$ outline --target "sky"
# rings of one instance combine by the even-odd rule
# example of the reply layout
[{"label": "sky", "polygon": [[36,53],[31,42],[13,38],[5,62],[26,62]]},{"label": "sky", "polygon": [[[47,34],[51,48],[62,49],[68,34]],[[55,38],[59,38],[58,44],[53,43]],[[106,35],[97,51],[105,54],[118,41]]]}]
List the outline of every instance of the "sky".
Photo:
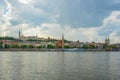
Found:
[{"label": "sky", "polygon": [[53,38],[60,39],[63,32],[65,39],[76,41],[79,40],[79,41],[88,42],[94,42],[92,41],[99,42],[104,42],[105,38],[108,36],[110,37],[111,43],[120,43],[120,0],[0,0],[0,36],[7,36],[18,37],[18,33],[19,29],[20,29],[23,35],[28,36],[33,36],[37,35],[40,37],[49,37]]}]

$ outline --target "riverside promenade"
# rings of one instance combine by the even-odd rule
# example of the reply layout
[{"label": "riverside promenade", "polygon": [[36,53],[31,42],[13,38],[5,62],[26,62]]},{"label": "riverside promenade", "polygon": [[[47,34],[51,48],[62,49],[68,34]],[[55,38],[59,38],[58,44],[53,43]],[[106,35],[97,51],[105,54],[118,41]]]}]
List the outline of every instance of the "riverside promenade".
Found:
[{"label": "riverside promenade", "polygon": [[[48,49],[42,48],[44,49],[32,48],[23,48],[25,49],[19,48],[11,48],[7,49],[4,48],[0,49],[0,51],[108,51],[105,49]],[[120,50],[108,50],[111,51],[120,51]]]},{"label": "riverside promenade", "polygon": [[8,49],[0,49],[0,51],[62,51],[62,49],[57,50],[59,49],[39,49],[35,48],[31,49],[26,49],[18,48],[20,49],[16,48],[10,48]]}]

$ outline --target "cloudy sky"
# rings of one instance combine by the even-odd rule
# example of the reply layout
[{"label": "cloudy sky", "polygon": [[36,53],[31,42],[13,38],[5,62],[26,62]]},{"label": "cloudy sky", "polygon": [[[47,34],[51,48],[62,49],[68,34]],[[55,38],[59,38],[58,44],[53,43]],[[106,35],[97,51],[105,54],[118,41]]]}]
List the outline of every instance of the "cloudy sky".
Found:
[{"label": "cloudy sky", "polygon": [[0,36],[9,36],[18,37],[18,34],[19,28],[21,29],[23,34],[27,36],[30,36],[37,35],[40,37],[48,37],[57,38],[57,39],[61,38],[61,34],[64,33],[65,38],[71,40],[78,41],[76,40],[83,41],[87,41],[104,42],[105,37],[109,35],[112,43],[119,43],[120,41],[120,0],[0,0]]}]

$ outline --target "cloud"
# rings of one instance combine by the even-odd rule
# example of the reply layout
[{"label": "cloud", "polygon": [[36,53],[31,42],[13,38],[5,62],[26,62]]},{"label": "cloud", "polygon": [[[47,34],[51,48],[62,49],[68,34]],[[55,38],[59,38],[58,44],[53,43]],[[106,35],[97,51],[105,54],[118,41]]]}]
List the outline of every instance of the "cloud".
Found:
[{"label": "cloud", "polygon": [[114,1],[112,0],[86,0],[88,1],[84,0],[75,0],[74,2],[71,0],[66,0],[59,2],[58,6],[57,6],[59,10],[60,13],[61,11],[61,17],[59,18],[59,22],[62,24],[66,24],[76,27],[94,27],[102,25],[103,19],[107,17],[110,13],[116,10],[120,10],[120,3],[114,3]]},{"label": "cloud", "polygon": [[[21,24],[10,27],[4,28],[6,27],[2,26],[2,30],[6,30],[6,35],[12,36],[11,35],[16,37],[17,35],[18,37],[18,31],[20,27],[22,31],[22,33],[26,36],[33,36],[38,35],[40,37],[47,37],[45,38],[49,37],[58,39],[62,39],[61,38],[62,33],[64,33],[65,39],[77,41],[78,40],[88,42],[86,41],[93,42],[91,41],[100,42],[104,42],[105,37],[109,35],[112,43],[116,43],[116,42],[118,43],[120,38],[120,34],[119,36],[120,31],[119,29],[120,23],[120,19],[118,18],[120,15],[120,11],[115,11],[111,13],[108,17],[103,20],[103,24],[101,26],[95,27],[90,27],[84,28],[82,27],[76,28],[72,26],[68,25],[62,25],[58,23],[42,23],[41,25],[37,26],[34,25],[34,26],[30,24]],[[5,33],[1,33],[2,36]],[[11,33],[14,32],[16,33]]]},{"label": "cloud", "polygon": [[73,4],[73,1],[71,0],[62,0],[58,1],[54,0],[53,1],[49,0],[13,0],[7,1],[9,0],[3,0],[5,1],[0,1],[2,5],[0,5],[0,27],[1,27],[0,31],[0,35],[5,36],[3,35],[18,37],[18,32],[19,28],[21,28],[24,35],[37,35],[41,37],[53,37],[59,39],[61,38],[61,34],[64,33],[66,39],[77,41],[77,40],[84,41],[99,41],[104,42],[105,37],[109,35],[111,39],[112,42],[119,42],[120,32],[119,28],[120,24],[120,6],[117,4],[120,4],[118,0],[105,0],[103,3],[103,0],[92,0],[88,1],[82,0],[75,0]]},{"label": "cloud", "polygon": [[1,16],[1,20],[0,27],[1,27],[0,34],[3,36],[7,36],[7,33],[8,35],[10,31],[9,31],[11,26],[12,26],[11,22],[9,21],[12,20],[12,16],[15,15],[13,13],[13,9],[14,9],[10,3],[9,4],[8,0],[4,0],[4,1],[6,5],[6,7],[2,8],[2,10],[0,14],[3,16]]},{"label": "cloud", "polygon": [[[49,37],[49,36],[57,38],[61,38],[61,34],[64,33],[66,39],[72,40],[77,41],[75,40],[85,41],[89,41],[104,42],[104,38],[105,40],[106,36],[110,36],[111,41],[112,43],[119,42],[120,37],[119,33],[120,35],[119,25],[120,27],[120,21],[119,17],[120,15],[120,11],[115,11],[111,13],[108,17],[104,19],[102,23],[103,23],[102,25],[94,27],[90,27],[84,28],[82,27],[76,28],[72,26],[68,25],[63,25],[56,23],[44,23],[39,26],[35,27],[28,28],[28,30],[25,30],[24,34],[30,35],[39,34],[39,36],[44,37],[44,36]],[[35,33],[32,33],[33,32]],[[46,35],[43,35],[44,34]]]},{"label": "cloud", "polygon": [[119,31],[120,21],[120,17],[119,19],[120,15],[120,11],[113,11],[108,17],[103,20],[103,24],[98,28],[98,32],[97,30],[99,36],[110,36],[112,42],[115,43],[113,42],[118,42],[119,44],[120,34],[119,36],[120,30]]},{"label": "cloud", "polygon": [[25,4],[29,4],[32,0],[19,0],[19,2]]},{"label": "cloud", "polygon": [[15,9],[14,12],[15,15],[11,17],[14,19],[10,20],[13,25],[22,24],[26,23],[28,24],[39,25],[46,22],[57,22],[57,20],[60,14],[58,12],[56,6],[52,5],[55,3],[47,0],[33,0],[35,1],[31,0],[32,1],[20,0],[22,1],[29,2],[27,5],[23,3],[22,5],[20,1],[19,2],[15,0],[11,0],[13,1],[10,1],[14,8]]},{"label": "cloud", "polygon": [[6,0],[5,1],[6,5],[7,5],[5,9],[2,9],[3,20],[7,22],[8,21],[12,19],[11,15],[12,17],[12,5]]},{"label": "cloud", "polygon": [[119,19],[120,15],[120,11],[115,11],[111,13],[110,16],[109,16],[105,19],[104,19],[102,27],[100,28],[100,32],[102,29],[102,34],[100,35],[109,35],[113,32],[116,31],[114,32],[120,31],[119,29],[120,23],[120,17]]},{"label": "cloud", "polygon": [[64,34],[66,39],[72,40],[77,41],[75,40],[86,41],[92,41],[97,37],[96,30],[95,28],[86,28],[88,29],[81,28],[77,28],[77,29],[72,27],[68,25],[63,25],[65,26],[55,23],[44,23],[39,26],[34,27],[30,27],[30,25],[26,24],[22,25],[22,31],[24,35],[28,36],[33,35],[31,36],[35,35],[33,36],[38,35],[40,37],[47,37],[45,38],[49,37],[59,39],[61,39],[62,32]]}]

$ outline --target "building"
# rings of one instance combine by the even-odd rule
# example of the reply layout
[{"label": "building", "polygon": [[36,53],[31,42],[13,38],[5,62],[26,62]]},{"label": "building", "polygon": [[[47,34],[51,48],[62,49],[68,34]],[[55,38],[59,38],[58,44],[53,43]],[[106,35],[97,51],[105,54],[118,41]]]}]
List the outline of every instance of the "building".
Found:
[{"label": "building", "polygon": [[19,40],[21,36],[21,32],[19,28],[19,36],[18,34]]},{"label": "building", "polygon": [[110,41],[109,37],[110,36],[106,37],[105,42],[106,46],[110,46]]},{"label": "building", "polygon": [[95,43],[97,48],[100,49],[104,49],[105,43]]},{"label": "building", "polygon": [[25,40],[38,40],[39,39],[39,40],[41,39],[37,37],[39,36],[35,35],[37,36],[24,36],[23,34],[19,36],[21,37],[19,39],[27,41]]},{"label": "building", "polygon": [[56,42],[56,46],[54,47],[58,48],[62,48],[62,43],[61,45],[62,41],[63,40],[57,40]]},{"label": "building", "polygon": [[77,42],[75,42],[73,41],[69,43],[69,47],[72,48],[82,48],[84,43],[82,42],[75,41]]},{"label": "building", "polygon": [[22,41],[31,40],[47,40],[45,38],[41,38],[36,35],[37,36],[24,36],[19,29],[19,34],[18,35],[19,39],[24,40]]},{"label": "building", "polygon": [[64,45],[65,47],[64,42],[64,35],[62,33],[62,39],[61,40],[57,40],[56,43],[56,48],[60,48],[64,49]]},{"label": "building", "polygon": [[64,50],[64,35],[62,33],[62,47]]}]

